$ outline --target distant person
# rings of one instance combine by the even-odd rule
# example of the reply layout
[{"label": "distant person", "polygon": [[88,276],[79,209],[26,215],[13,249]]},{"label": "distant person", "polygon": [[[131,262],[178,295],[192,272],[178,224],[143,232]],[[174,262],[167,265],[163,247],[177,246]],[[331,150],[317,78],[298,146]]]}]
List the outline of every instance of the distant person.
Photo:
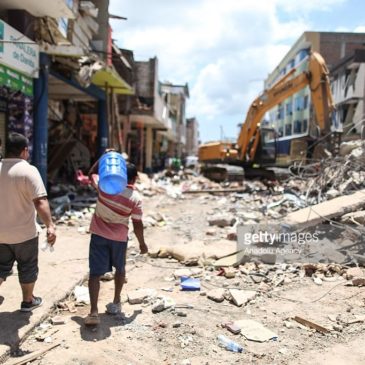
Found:
[{"label": "distant person", "polygon": [[[113,267],[115,268],[114,281],[114,296],[113,301],[106,305],[106,312],[113,315],[121,313],[121,293],[125,279],[125,272],[129,219],[131,216],[134,232],[139,242],[140,253],[144,254],[148,252],[147,246],[144,240],[144,232],[142,218],[142,203],[139,194],[135,191],[134,184],[138,175],[135,165],[127,163],[127,171],[128,185],[122,193],[115,195],[107,195],[98,188],[98,175],[90,171],[90,175],[93,182],[93,186],[98,189],[98,199],[95,212],[90,225],[91,236],[89,254],[89,290],[91,305],[90,313],[85,319],[85,325],[96,325],[100,323],[98,308],[98,299],[100,288],[100,278],[106,273],[111,272]],[[94,169],[98,166],[96,162]]]},{"label": "distant person", "polygon": [[50,245],[54,245],[56,238],[55,228],[52,219],[46,190],[38,170],[27,162],[29,155],[28,145],[30,141],[20,133],[10,133],[6,142],[6,156],[0,162],[0,196],[1,208],[0,231],[0,286],[11,273],[14,263],[17,262],[18,274],[23,296],[20,311],[28,312],[42,305],[42,298],[34,295],[33,291],[38,275],[38,232],[36,220],[36,210],[47,228],[47,240]]}]

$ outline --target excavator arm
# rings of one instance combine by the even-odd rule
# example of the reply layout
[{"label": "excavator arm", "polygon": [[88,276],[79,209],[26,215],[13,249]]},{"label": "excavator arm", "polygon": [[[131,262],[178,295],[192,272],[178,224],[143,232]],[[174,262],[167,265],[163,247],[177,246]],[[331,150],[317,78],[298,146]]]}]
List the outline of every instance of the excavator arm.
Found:
[{"label": "excavator arm", "polygon": [[238,148],[238,156],[241,161],[250,162],[254,161],[260,138],[260,122],[263,118],[266,112],[283,101],[308,85],[310,87],[311,97],[315,112],[317,124],[323,134],[328,133],[330,129],[330,115],[334,108],[328,75],[329,73],[324,60],[320,54],[313,52],[309,55],[309,62],[308,71],[303,72],[297,76],[293,76],[296,70],[294,69],[261,95],[254,100],[247,113],[246,119],[242,126],[237,142]]}]

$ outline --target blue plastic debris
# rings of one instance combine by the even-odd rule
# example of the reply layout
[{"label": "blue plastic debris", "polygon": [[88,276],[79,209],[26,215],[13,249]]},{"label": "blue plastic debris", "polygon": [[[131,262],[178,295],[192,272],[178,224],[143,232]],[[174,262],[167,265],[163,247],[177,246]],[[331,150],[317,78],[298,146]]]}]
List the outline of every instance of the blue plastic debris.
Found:
[{"label": "blue plastic debris", "polygon": [[186,291],[193,291],[200,290],[200,280],[195,278],[191,278],[186,276],[182,276],[181,278],[180,276],[180,282],[181,290]]}]

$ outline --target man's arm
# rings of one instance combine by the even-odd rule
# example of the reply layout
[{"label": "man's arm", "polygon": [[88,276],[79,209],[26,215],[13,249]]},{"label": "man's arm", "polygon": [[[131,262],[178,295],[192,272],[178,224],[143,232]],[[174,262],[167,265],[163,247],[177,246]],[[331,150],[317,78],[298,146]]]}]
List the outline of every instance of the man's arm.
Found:
[{"label": "man's arm", "polygon": [[134,232],[138,240],[141,254],[144,254],[148,252],[148,248],[144,240],[144,230],[143,223],[142,221],[138,221],[132,220]]},{"label": "man's arm", "polygon": [[36,211],[47,228],[47,241],[50,245],[54,245],[56,239],[55,226],[53,222],[52,223],[52,218],[49,203],[47,197],[44,196],[33,200]]}]

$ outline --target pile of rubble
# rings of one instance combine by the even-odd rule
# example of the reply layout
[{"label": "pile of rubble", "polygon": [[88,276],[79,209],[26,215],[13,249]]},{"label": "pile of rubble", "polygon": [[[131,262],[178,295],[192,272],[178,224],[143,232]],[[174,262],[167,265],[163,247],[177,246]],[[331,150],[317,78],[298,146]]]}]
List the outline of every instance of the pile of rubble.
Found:
[{"label": "pile of rubble", "polygon": [[338,157],[322,160],[305,166],[297,165],[292,166],[293,179],[290,180],[289,185],[298,192],[300,191],[306,205],[311,205],[319,203],[325,200],[334,198],[341,195],[348,194],[360,189],[365,188],[365,142],[360,140],[341,143],[340,153]]}]

